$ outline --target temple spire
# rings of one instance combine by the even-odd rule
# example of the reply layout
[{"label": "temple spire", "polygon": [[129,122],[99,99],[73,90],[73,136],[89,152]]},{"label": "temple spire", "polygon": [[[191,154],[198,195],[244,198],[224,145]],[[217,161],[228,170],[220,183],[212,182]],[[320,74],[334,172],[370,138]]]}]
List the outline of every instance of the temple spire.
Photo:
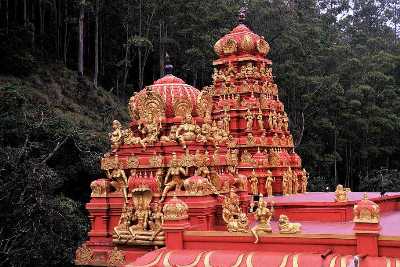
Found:
[{"label": "temple spire", "polygon": [[243,4],[239,11],[239,14],[238,18],[239,24],[244,24],[244,22],[245,22],[248,10],[248,0],[243,0]]},{"label": "temple spire", "polygon": [[165,75],[168,75],[173,73],[173,70],[174,68],[170,61],[170,57],[168,53],[166,53],[165,58],[165,68],[164,66]]}]

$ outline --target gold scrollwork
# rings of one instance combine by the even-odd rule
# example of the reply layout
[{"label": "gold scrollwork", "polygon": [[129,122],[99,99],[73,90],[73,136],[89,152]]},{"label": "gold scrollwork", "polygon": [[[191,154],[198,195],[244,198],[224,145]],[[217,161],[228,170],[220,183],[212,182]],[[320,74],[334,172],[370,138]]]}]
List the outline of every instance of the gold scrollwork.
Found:
[{"label": "gold scrollwork", "polygon": [[189,98],[187,96],[183,96],[179,99],[176,99],[176,100],[173,106],[175,116],[185,117],[187,113],[188,114],[191,114],[192,112],[193,107],[191,102]]},{"label": "gold scrollwork", "polygon": [[259,39],[257,42],[257,48],[258,52],[264,55],[268,54],[268,53],[270,49],[270,47],[268,43],[263,39]]},{"label": "gold scrollwork", "polygon": [[107,262],[107,266],[116,266],[121,265],[125,263],[125,257],[121,251],[116,247],[114,247],[114,248],[110,253]]},{"label": "gold scrollwork", "polygon": [[225,54],[232,54],[236,52],[237,50],[237,41],[235,39],[229,38],[225,43],[223,46],[223,50]]},{"label": "gold scrollwork", "polygon": [[157,121],[162,118],[165,117],[165,104],[163,99],[159,93],[152,90],[147,89],[145,94],[140,96],[138,100],[137,109],[138,110],[140,119],[146,122],[152,122]]}]

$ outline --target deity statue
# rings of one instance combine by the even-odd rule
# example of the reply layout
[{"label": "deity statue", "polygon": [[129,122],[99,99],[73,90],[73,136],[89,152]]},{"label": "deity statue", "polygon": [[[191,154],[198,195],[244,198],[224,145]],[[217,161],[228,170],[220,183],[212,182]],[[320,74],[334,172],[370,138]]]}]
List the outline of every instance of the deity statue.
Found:
[{"label": "deity statue", "polygon": [[343,185],[339,184],[338,184],[335,191],[335,202],[346,202],[348,201],[348,197],[347,193],[348,193],[343,187]]},{"label": "deity statue", "polygon": [[150,208],[145,206],[144,201],[139,201],[133,216],[133,220],[137,222],[128,228],[132,236],[131,240],[135,240],[137,232],[139,231],[139,232],[147,230],[148,224],[149,222]]},{"label": "deity statue", "polygon": [[284,173],[282,179],[282,194],[286,196],[287,194],[288,196],[288,189],[289,185],[288,184],[289,176],[287,171],[285,172]]},{"label": "deity statue", "polygon": [[217,124],[213,124],[212,130],[214,146],[217,147],[222,143],[228,140],[229,134],[224,130],[224,126],[222,121],[218,121]]},{"label": "deity statue", "polygon": [[241,99],[239,94],[236,94],[234,98],[235,102],[235,108],[239,108],[241,105]]},{"label": "deity statue", "polygon": [[252,112],[251,112],[249,108],[248,108],[246,113],[245,116],[246,122],[247,120],[246,127],[246,131],[252,131],[252,128],[254,116]]},{"label": "deity statue", "polygon": [[275,178],[272,177],[272,172],[269,170],[267,170],[267,174],[265,186],[267,192],[267,196],[270,197],[274,196],[273,195],[273,190],[272,183],[275,182]]},{"label": "deity statue", "polygon": [[259,233],[268,233],[272,232],[272,229],[270,223],[273,211],[273,207],[271,203],[271,209],[272,210],[268,209],[267,204],[264,199],[262,194],[260,194],[258,203],[258,207],[255,212],[254,216],[258,223],[251,230],[251,231],[255,238],[255,242],[253,243],[258,243],[259,241]]},{"label": "deity statue", "polygon": [[298,177],[296,173],[297,172],[293,172],[292,178],[293,182],[293,192],[291,193],[296,194],[297,194],[299,190],[299,182]]},{"label": "deity statue", "polygon": [[246,65],[245,70],[245,74],[246,78],[250,78],[254,76],[254,68],[251,62],[248,62]]},{"label": "deity statue", "polygon": [[111,148],[113,153],[115,153],[118,149],[122,143],[122,135],[121,124],[118,120],[114,120],[112,123],[112,128],[113,130],[109,135],[111,143]]},{"label": "deity statue", "polygon": [[178,126],[174,125],[172,126],[171,127],[170,132],[168,136],[163,136],[159,139],[163,142],[176,142],[176,135],[177,127]]},{"label": "deity statue", "polygon": [[186,148],[186,141],[192,141],[196,140],[197,135],[200,131],[200,129],[197,125],[193,123],[191,114],[187,113],[184,120],[183,124],[182,124],[177,128],[176,133],[176,138],[183,147],[184,148]]},{"label": "deity statue", "polygon": [[231,120],[230,116],[227,112],[225,108],[224,110],[224,116],[222,120],[223,122],[225,132],[229,133],[230,129],[230,120]]},{"label": "deity statue", "polygon": [[226,224],[227,222],[227,230],[230,232],[247,232],[248,230],[248,220],[246,214],[241,211],[239,204],[239,198],[237,194],[235,193],[233,189],[231,189],[229,195],[225,197],[222,207],[223,207],[223,218],[225,222]]},{"label": "deity statue", "polygon": [[280,233],[291,234],[297,233],[301,231],[301,224],[299,223],[290,223],[289,219],[286,215],[282,214],[281,214],[279,218],[279,222],[278,225]]},{"label": "deity statue", "polygon": [[287,184],[287,194],[289,194],[289,195],[293,193],[293,173],[291,167],[289,167],[287,176],[288,177]]},{"label": "deity statue", "polygon": [[[181,175],[186,176],[188,175],[188,170],[181,167],[179,160],[178,160],[175,152],[172,153],[171,165],[168,170],[164,180],[165,188],[164,188],[160,202],[163,202],[168,193],[171,189],[175,188],[175,192],[180,192],[182,188],[183,184],[183,182],[181,178]],[[168,180],[171,175],[171,180],[169,183]]]},{"label": "deity statue", "polygon": [[284,131],[288,131],[288,121],[289,123],[288,117],[286,112],[284,112],[283,119],[283,129]]},{"label": "deity statue", "polygon": [[257,115],[258,127],[259,125],[259,130],[264,130],[263,114],[260,108]]},{"label": "deity statue", "polygon": [[251,179],[249,179],[251,191],[253,195],[258,195],[258,179],[256,175],[255,171],[253,168],[251,176],[249,178]]},{"label": "deity statue", "polygon": [[164,216],[162,212],[162,208],[160,204],[157,202],[155,202],[153,207],[153,211],[151,214],[151,221],[149,222],[150,228],[153,232],[153,233],[150,239],[152,242],[157,236],[157,235],[161,233],[163,229],[162,230],[162,226],[164,222]]},{"label": "deity statue", "polygon": [[268,116],[268,127],[271,131],[273,128],[273,114],[270,112]]},{"label": "deity statue", "polygon": [[277,129],[277,114],[275,110],[274,110],[272,114],[272,129]]},{"label": "deity statue", "polygon": [[108,179],[112,180],[111,182],[111,186],[115,188],[117,192],[120,191],[122,191],[124,196],[125,202],[128,203],[128,199],[127,188],[128,181],[124,170],[120,168],[116,168],[118,169],[113,169],[110,173],[110,170],[106,170],[106,174]]},{"label": "deity statue", "polygon": [[145,136],[140,142],[143,148],[146,149],[147,144],[152,144],[158,140],[158,137],[160,133],[161,124],[161,120],[158,122],[154,121],[146,123],[143,128],[140,126],[138,127],[141,131]]},{"label": "deity statue", "polygon": [[118,239],[121,239],[121,234],[123,231],[127,231],[133,219],[133,206],[125,203],[123,207],[119,221],[117,226],[115,228],[114,226],[114,231],[116,234]]},{"label": "deity statue", "polygon": [[247,135],[246,144],[252,146],[256,144],[256,140],[252,133],[250,131]]},{"label": "deity statue", "polygon": [[305,169],[303,169],[302,174],[300,180],[301,181],[300,184],[300,191],[301,193],[305,193],[307,192],[308,176],[309,175]]}]

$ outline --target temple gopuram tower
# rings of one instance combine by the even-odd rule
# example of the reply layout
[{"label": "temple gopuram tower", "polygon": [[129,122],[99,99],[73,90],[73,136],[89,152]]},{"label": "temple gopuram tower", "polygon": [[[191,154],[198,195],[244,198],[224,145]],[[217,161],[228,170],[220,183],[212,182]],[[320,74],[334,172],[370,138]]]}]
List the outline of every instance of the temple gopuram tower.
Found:
[{"label": "temple gopuram tower", "polygon": [[249,186],[249,192],[255,195],[261,193],[269,195],[276,194],[291,194],[305,192],[307,185],[307,172],[301,168],[301,160],[294,150],[293,138],[288,127],[288,117],[283,104],[279,99],[279,94],[278,86],[274,83],[271,66],[272,62],[266,56],[271,48],[265,39],[251,31],[248,27],[241,23],[237,27],[217,41],[214,46],[214,50],[218,57],[214,62],[213,85],[205,88],[212,95],[213,103],[212,118],[218,121],[222,121],[225,128],[230,134],[228,145],[230,149],[229,153],[234,154],[239,160],[235,170],[230,170],[248,176]]}]

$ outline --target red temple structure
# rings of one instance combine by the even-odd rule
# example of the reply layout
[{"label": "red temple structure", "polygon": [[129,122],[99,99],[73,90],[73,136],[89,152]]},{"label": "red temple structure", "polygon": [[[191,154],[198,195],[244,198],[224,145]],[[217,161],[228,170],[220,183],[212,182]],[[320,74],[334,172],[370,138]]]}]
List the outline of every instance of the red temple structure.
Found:
[{"label": "red temple structure", "polygon": [[91,228],[88,240],[76,251],[76,265],[109,266],[341,266],[400,266],[400,231],[396,224],[400,219],[400,193],[388,193],[381,197],[379,193],[361,194],[339,185],[334,193],[306,193],[308,174],[301,166],[301,159],[295,152],[283,103],[279,101],[278,88],[273,79],[270,60],[266,58],[270,48],[268,42],[241,23],[216,43],[214,49],[219,58],[214,63],[213,84],[200,91],[172,75],[172,66],[168,63],[166,67],[167,75],[133,96],[128,103],[131,119],[128,129],[123,129],[119,121],[112,122],[113,130],[110,134],[111,150],[100,160],[107,177],[91,182],[91,201],[85,205],[90,214]]}]

